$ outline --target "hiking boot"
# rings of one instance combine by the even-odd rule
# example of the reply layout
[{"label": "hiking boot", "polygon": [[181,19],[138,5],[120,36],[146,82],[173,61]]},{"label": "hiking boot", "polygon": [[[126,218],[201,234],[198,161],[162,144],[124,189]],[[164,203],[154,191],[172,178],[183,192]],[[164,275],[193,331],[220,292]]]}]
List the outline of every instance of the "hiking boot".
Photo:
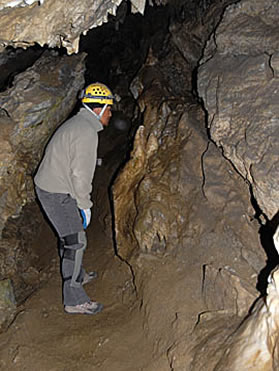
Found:
[{"label": "hiking boot", "polygon": [[67,306],[67,304],[64,308],[65,312],[71,314],[86,314],[91,315],[96,314],[102,311],[103,307],[103,304],[96,302],[91,301],[85,303],[74,306]]},{"label": "hiking boot", "polygon": [[88,283],[92,280],[96,278],[97,278],[97,272],[93,271],[92,272],[86,273],[85,273],[82,283],[82,285],[84,285]]}]

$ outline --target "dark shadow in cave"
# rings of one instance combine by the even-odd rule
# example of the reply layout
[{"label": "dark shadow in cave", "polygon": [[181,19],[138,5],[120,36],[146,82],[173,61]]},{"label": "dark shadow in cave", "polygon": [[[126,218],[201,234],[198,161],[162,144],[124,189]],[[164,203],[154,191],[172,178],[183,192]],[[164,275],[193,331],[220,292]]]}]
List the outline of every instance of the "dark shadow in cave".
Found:
[{"label": "dark shadow in cave", "polygon": [[88,53],[86,61],[87,68],[85,74],[86,84],[96,81],[103,82],[113,89],[119,85],[118,93],[127,92],[131,82],[145,61],[148,53],[149,47],[158,47],[158,37],[161,42],[168,30],[170,15],[170,11],[168,6],[148,6],[146,7],[144,16],[131,13],[131,4],[122,1],[117,10],[116,16],[109,16],[109,22],[88,32],[87,36],[82,36],[80,40],[80,52],[84,52]]},{"label": "dark shadow in cave", "polygon": [[30,67],[34,65],[44,52],[49,51],[56,54],[60,56],[67,55],[66,49],[62,48],[54,47],[56,48],[50,48],[46,46],[41,46],[36,44],[33,46],[31,46],[26,49],[20,48],[14,48],[10,46],[6,47],[4,57],[1,57],[5,60],[1,62],[0,89],[0,92],[3,92],[9,88],[13,86],[14,80],[17,75],[25,71]]},{"label": "dark shadow in cave", "polygon": [[47,48],[48,47],[41,47],[38,45],[30,47],[26,50],[19,48],[15,49],[12,47],[6,47],[5,54],[6,62],[1,63],[0,88],[0,92],[4,91],[8,88],[12,86],[13,82],[15,76],[24,71],[29,67],[33,65],[40,57]]}]

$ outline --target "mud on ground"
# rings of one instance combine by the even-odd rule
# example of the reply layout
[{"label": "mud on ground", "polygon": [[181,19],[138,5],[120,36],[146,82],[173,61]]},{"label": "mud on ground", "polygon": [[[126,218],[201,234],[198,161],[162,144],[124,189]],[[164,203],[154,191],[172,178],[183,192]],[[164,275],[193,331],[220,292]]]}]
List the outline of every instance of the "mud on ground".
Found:
[{"label": "mud on ground", "polygon": [[0,370],[38,370],[43,371],[100,370],[141,370],[148,364],[149,348],[143,333],[143,326],[133,285],[133,279],[128,265],[115,256],[112,241],[105,233],[97,220],[93,220],[88,232],[89,245],[85,255],[84,264],[87,270],[97,270],[99,277],[87,285],[86,290],[91,298],[104,303],[104,311],[94,316],[78,315],[71,315],[64,313],[61,297],[61,282],[58,257],[55,250],[56,243],[55,238],[50,235],[51,231],[46,226],[35,243],[39,249],[46,248],[45,244],[53,243],[53,251],[49,250],[49,254],[43,257],[49,260],[49,264],[41,273],[44,278],[40,289],[18,308],[18,315],[9,330],[0,336]]}]

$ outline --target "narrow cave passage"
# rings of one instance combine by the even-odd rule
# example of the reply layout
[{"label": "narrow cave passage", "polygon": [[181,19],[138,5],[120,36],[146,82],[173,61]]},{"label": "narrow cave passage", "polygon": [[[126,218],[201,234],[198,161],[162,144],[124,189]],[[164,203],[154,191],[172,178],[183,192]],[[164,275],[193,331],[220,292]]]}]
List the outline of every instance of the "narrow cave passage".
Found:
[{"label": "narrow cave passage", "polygon": [[[27,205],[19,218],[10,218],[2,233],[5,239],[18,243],[16,261],[20,269],[14,273],[14,285],[18,307],[16,316],[6,333],[0,335],[0,368],[11,370],[47,370],[70,371],[74,370],[151,371],[184,370],[193,361],[193,370],[201,371],[199,357],[203,357],[204,333],[212,341],[219,344],[239,326],[240,320],[258,294],[256,287],[257,274],[263,267],[264,255],[257,240],[259,226],[246,184],[213,142],[209,140],[208,115],[197,94],[198,65],[207,41],[222,17],[225,6],[239,1],[207,1],[175,3],[164,6],[147,6],[144,17],[138,14],[130,14],[129,5],[123,1],[116,15],[106,24],[90,31],[81,38],[79,55],[86,53],[85,85],[97,80],[107,84],[117,97],[110,125],[100,134],[97,165],[93,186],[92,200],[94,204],[92,219],[88,232],[88,247],[84,260],[85,268],[98,271],[98,278],[86,287],[90,297],[103,303],[106,309],[96,317],[68,316],[62,311],[60,265],[56,247],[56,237],[48,223],[44,220],[37,204]],[[16,52],[22,59],[21,68],[27,68],[40,58],[46,48],[35,47],[26,53]],[[17,61],[0,82],[2,91],[11,86],[19,68]],[[264,227],[261,231],[270,252],[272,231]],[[268,272],[263,271],[260,290],[264,291]],[[54,50],[61,59],[66,56],[65,50]],[[272,253],[269,260],[273,268],[277,254]],[[210,329],[214,332],[218,326],[221,330],[211,339]],[[79,105],[75,105],[70,115],[76,114]],[[207,319],[214,320],[207,326]],[[32,242],[30,236],[36,234]]]}]

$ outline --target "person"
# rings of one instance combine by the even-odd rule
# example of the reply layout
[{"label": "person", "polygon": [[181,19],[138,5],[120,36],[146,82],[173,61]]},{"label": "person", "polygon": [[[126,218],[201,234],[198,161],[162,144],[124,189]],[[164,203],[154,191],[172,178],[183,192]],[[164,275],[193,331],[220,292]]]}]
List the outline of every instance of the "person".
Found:
[{"label": "person", "polygon": [[91,300],[86,293],[83,286],[96,276],[95,272],[87,273],[82,265],[84,252],[87,245],[86,229],[90,223],[92,203],[90,197],[97,158],[98,134],[104,127],[108,125],[112,114],[111,110],[114,99],[112,92],[106,85],[97,82],[86,87],[80,95],[82,106],[77,114],[61,125],[56,131],[47,145],[43,158],[34,177],[35,190],[41,206],[59,236],[59,254],[61,258],[61,270],[63,281],[63,297],[64,309],[66,313],[95,314],[102,311],[103,307],[101,303]]}]

